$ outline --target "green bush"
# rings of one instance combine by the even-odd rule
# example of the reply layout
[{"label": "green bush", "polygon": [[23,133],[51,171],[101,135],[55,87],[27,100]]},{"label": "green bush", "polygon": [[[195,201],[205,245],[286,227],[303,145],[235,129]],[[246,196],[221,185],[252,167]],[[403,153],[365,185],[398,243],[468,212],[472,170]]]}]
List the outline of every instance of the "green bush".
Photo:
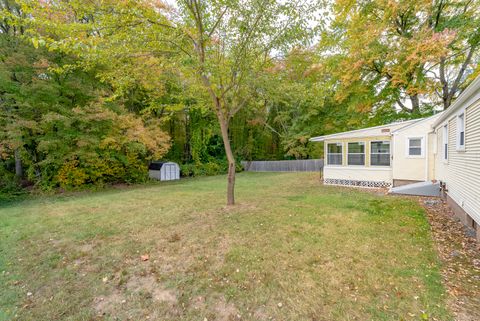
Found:
[{"label": "green bush", "polygon": [[[219,161],[215,162],[211,161],[206,163],[192,163],[184,164],[180,165],[181,175],[183,177],[209,176],[224,174],[226,174],[228,170],[228,163],[225,161]],[[239,162],[237,162],[236,167],[236,172],[240,172],[244,169]]]},{"label": "green bush", "polygon": [[[150,160],[161,158],[169,149],[169,138],[156,123],[147,124],[139,117],[123,110],[119,112],[113,108],[99,104],[91,104],[84,107],[80,107],[55,113],[51,112],[43,116],[39,122],[34,124],[37,135],[30,136],[32,146],[25,145],[20,149],[27,179],[37,187],[43,190],[51,190],[59,187],[65,189],[76,189],[88,186],[101,186],[114,183],[137,183],[146,182],[148,175],[147,165]],[[7,131],[3,156],[5,163],[12,162],[15,138],[7,135],[16,131],[27,132],[27,129],[15,124],[16,128]],[[28,151],[34,149],[35,157]],[[12,174],[12,168],[5,175]]]},{"label": "green bush", "polygon": [[0,204],[3,202],[12,200],[24,194],[25,194],[25,190],[21,187],[19,181],[14,174],[6,170],[0,161]]}]

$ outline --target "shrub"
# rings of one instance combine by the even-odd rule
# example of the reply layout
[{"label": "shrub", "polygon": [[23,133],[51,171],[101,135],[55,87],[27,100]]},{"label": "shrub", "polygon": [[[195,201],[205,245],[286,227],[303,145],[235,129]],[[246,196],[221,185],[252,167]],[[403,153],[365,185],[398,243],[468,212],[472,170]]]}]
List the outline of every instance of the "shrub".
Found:
[{"label": "shrub", "polygon": [[0,203],[12,200],[24,194],[25,192],[21,187],[19,181],[14,174],[9,171],[5,170],[5,162],[0,162]]},{"label": "shrub", "polygon": [[[159,123],[146,123],[139,117],[116,106],[115,110],[102,104],[91,104],[87,106],[45,114],[38,123],[29,126],[34,126],[35,133],[32,137],[32,145],[23,147],[23,160],[26,174],[29,180],[45,191],[58,187],[70,189],[91,185],[100,186],[111,183],[133,183],[147,181],[148,171],[147,165],[149,160],[161,158],[168,150],[170,144],[168,135],[161,131]],[[3,157],[12,159],[12,149],[7,138],[3,151]],[[22,132],[28,132],[28,128],[19,124],[15,124],[15,130]],[[34,145],[34,153],[27,151],[27,147],[31,150]],[[7,129],[6,133],[14,133],[15,131]]]},{"label": "shrub", "polygon": [[[181,175],[183,177],[210,176],[224,174],[228,173],[228,163],[225,161],[211,161],[206,163],[194,163],[184,164],[180,165]],[[236,165],[236,172],[242,172],[243,168],[239,161]]]}]

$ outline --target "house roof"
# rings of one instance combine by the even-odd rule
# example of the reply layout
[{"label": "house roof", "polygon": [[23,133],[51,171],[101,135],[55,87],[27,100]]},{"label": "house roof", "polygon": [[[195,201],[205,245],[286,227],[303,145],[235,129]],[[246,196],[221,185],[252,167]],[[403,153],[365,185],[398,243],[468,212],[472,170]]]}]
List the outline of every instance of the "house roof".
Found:
[{"label": "house roof", "polygon": [[466,105],[468,105],[478,99],[480,99],[480,76],[478,76],[459,96],[451,106],[444,112],[443,112],[442,116],[435,121],[432,126],[434,128],[444,122],[445,120],[450,118],[450,116],[454,114]]},{"label": "house roof", "polygon": [[441,116],[444,112],[439,112],[441,113],[438,113],[428,117],[417,119],[416,120],[418,121],[414,122],[413,122],[407,125],[392,131],[392,134],[394,134],[398,132],[400,132],[407,129],[425,122],[432,122],[437,118]]},{"label": "house roof", "polygon": [[360,138],[376,136],[389,136],[392,132],[409,125],[423,120],[423,119],[417,119],[399,122],[396,122],[384,125],[355,130],[343,132],[327,135],[314,137],[310,138],[310,141],[315,142],[319,142],[331,139],[356,138]]}]

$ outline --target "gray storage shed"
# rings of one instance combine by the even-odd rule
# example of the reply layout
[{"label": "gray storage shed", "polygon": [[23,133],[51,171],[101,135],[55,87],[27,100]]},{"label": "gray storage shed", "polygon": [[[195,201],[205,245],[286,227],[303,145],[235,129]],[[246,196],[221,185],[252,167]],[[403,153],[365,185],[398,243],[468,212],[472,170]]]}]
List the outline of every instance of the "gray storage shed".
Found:
[{"label": "gray storage shed", "polygon": [[153,161],[149,166],[149,176],[151,179],[155,179],[163,181],[176,180],[180,179],[180,168],[178,164],[173,162],[167,162]]}]

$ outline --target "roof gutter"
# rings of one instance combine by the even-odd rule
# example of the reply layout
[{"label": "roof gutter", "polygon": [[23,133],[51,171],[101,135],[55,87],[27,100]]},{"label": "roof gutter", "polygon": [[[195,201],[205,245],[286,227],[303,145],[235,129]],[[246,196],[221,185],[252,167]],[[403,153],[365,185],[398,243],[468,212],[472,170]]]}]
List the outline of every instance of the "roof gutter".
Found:
[{"label": "roof gutter", "polygon": [[[353,134],[368,130],[374,129],[389,128],[387,127],[403,124],[406,126],[412,123],[414,123],[422,119],[412,119],[414,120],[409,120],[401,122],[393,123],[382,125],[370,127],[354,130],[342,132],[321,136],[313,137],[309,139],[309,141],[314,142],[320,142],[324,141],[328,139],[335,139],[346,134]],[[370,137],[371,135],[362,136],[355,135],[351,137]]]}]

